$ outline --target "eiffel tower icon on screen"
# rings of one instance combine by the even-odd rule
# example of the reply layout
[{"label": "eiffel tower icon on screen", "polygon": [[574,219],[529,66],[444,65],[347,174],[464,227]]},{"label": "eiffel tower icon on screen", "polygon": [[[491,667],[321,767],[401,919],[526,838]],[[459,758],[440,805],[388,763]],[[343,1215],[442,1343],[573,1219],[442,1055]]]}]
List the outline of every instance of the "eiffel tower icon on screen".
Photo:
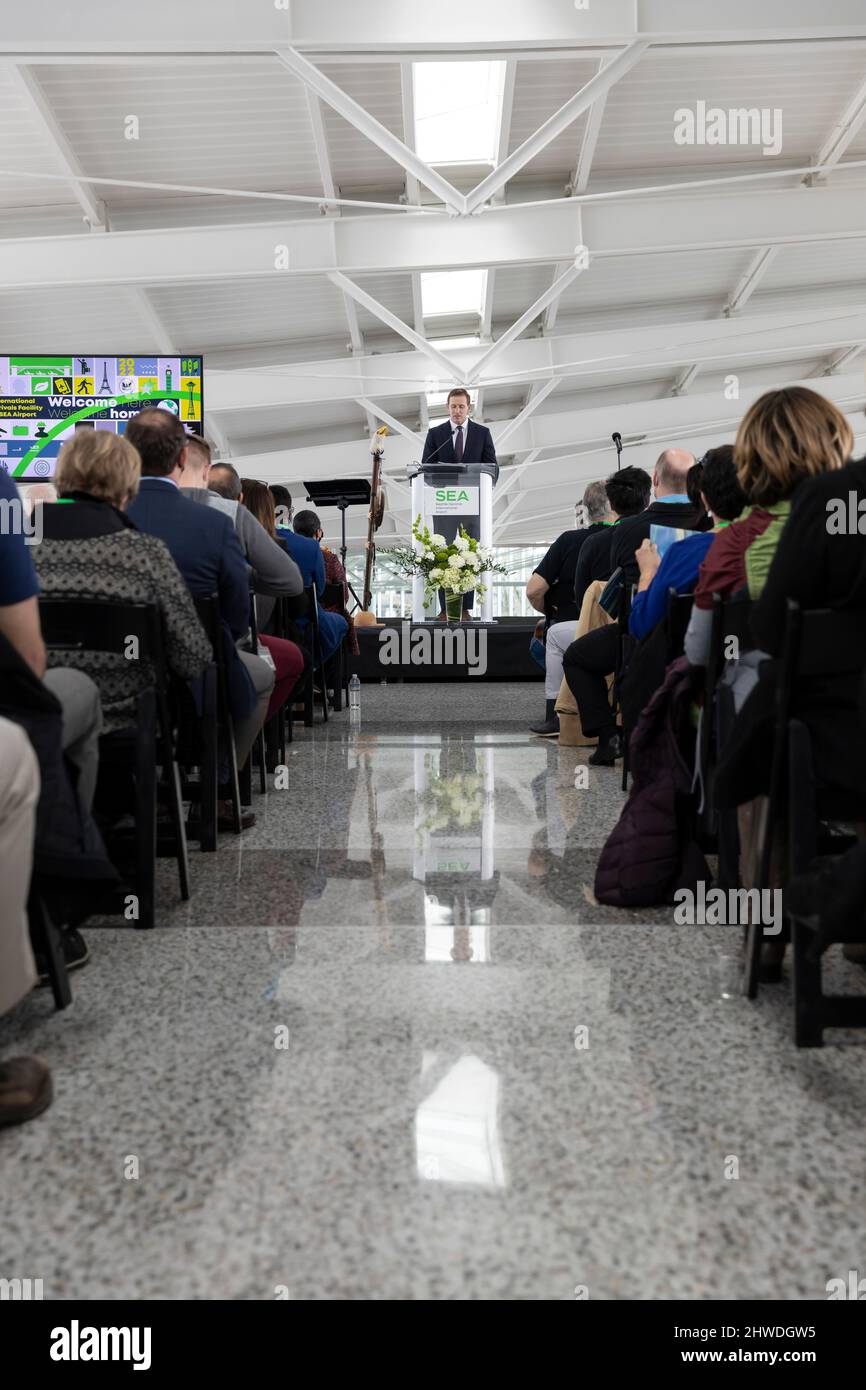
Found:
[{"label": "eiffel tower icon on screen", "polygon": [[110,394],[111,389],[108,382],[107,373],[107,363],[104,360],[102,380],[99,390],[99,395]]}]

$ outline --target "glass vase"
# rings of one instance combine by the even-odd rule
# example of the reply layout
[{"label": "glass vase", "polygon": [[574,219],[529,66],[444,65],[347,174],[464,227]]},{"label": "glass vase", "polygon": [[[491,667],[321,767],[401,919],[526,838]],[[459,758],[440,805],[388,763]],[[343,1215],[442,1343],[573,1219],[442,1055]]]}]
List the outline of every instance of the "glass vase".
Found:
[{"label": "glass vase", "polygon": [[455,594],[445,593],[445,605],[446,617],[449,622],[458,622],[462,620],[463,600],[463,593],[457,593]]}]

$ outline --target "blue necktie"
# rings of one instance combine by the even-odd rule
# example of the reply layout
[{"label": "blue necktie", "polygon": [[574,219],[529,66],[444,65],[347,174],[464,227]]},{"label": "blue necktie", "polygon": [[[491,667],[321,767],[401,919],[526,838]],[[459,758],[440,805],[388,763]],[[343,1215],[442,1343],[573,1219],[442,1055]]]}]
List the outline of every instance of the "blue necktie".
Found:
[{"label": "blue necktie", "polygon": [[462,426],[457,426],[456,437],[454,444],[454,456],[457,463],[462,462],[463,456],[463,443]]}]

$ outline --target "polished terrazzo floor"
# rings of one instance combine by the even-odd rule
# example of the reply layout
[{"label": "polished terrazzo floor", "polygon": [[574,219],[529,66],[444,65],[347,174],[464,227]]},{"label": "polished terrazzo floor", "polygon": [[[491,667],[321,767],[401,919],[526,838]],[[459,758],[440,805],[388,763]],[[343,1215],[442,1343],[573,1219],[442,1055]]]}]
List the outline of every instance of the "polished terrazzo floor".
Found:
[{"label": "polished terrazzo floor", "polygon": [[[525,726],[539,716],[539,687],[466,685],[365,687],[360,725],[346,714],[298,735],[289,752],[289,788],[256,799],[257,825],[239,839],[224,835],[215,856],[192,851],[193,900],[179,904],[171,865],[160,864],[162,918],[156,932],[86,928],[93,960],[74,980],[75,1004],[61,1015],[41,990],[0,1022],[0,1056],[36,1050],[53,1065],[57,1099],[40,1120],[0,1134],[0,1276],[42,1278],[46,1298],[538,1299],[613,1298],[825,1298],[827,1280],[864,1267],[866,1048],[862,1035],[831,1033],[823,1050],[793,1048],[788,984],[765,988],[757,1003],[726,996],[737,951],[734,929],[673,926],[670,908],[631,914],[596,905],[591,891],[596,856],[622,805],[618,771],[591,770],[587,789],[573,786],[586,754],[528,737]],[[865,972],[838,959],[829,969],[841,989],[863,989]]]}]

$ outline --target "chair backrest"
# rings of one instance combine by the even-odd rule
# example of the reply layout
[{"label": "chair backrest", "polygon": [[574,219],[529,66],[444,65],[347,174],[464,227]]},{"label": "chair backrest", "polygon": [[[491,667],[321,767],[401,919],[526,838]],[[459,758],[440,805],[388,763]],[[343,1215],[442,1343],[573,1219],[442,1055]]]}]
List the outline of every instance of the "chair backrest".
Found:
[{"label": "chair backrest", "polygon": [[703,708],[700,743],[700,764],[705,778],[709,768],[713,728],[715,691],[724,668],[726,641],[735,636],[741,648],[749,649],[754,643],[749,629],[753,602],[747,598],[723,599],[720,594],[714,592],[710,644],[705,674]]},{"label": "chair backrest", "polygon": [[39,603],[40,622],[45,643],[51,650],[90,651],[131,656],[129,646],[131,638],[136,640],[135,659],[149,662],[158,680],[164,677],[166,667],[161,614],[155,605],[101,600],[40,596]]},{"label": "chair backrest", "polygon": [[340,608],[344,605],[345,599],[345,593],[342,583],[337,582],[325,583],[323,592],[319,601],[322,607]]},{"label": "chair backrest", "polygon": [[668,662],[683,653],[685,636],[691,616],[694,594],[680,594],[672,588],[668,592],[668,600],[666,616],[666,622],[668,641]]},{"label": "chair backrest", "polygon": [[786,603],[786,617],[777,694],[777,713],[783,721],[788,717],[797,681],[804,678],[854,675],[863,672],[866,661],[866,613],[861,609],[801,609],[795,600],[789,598]]}]

